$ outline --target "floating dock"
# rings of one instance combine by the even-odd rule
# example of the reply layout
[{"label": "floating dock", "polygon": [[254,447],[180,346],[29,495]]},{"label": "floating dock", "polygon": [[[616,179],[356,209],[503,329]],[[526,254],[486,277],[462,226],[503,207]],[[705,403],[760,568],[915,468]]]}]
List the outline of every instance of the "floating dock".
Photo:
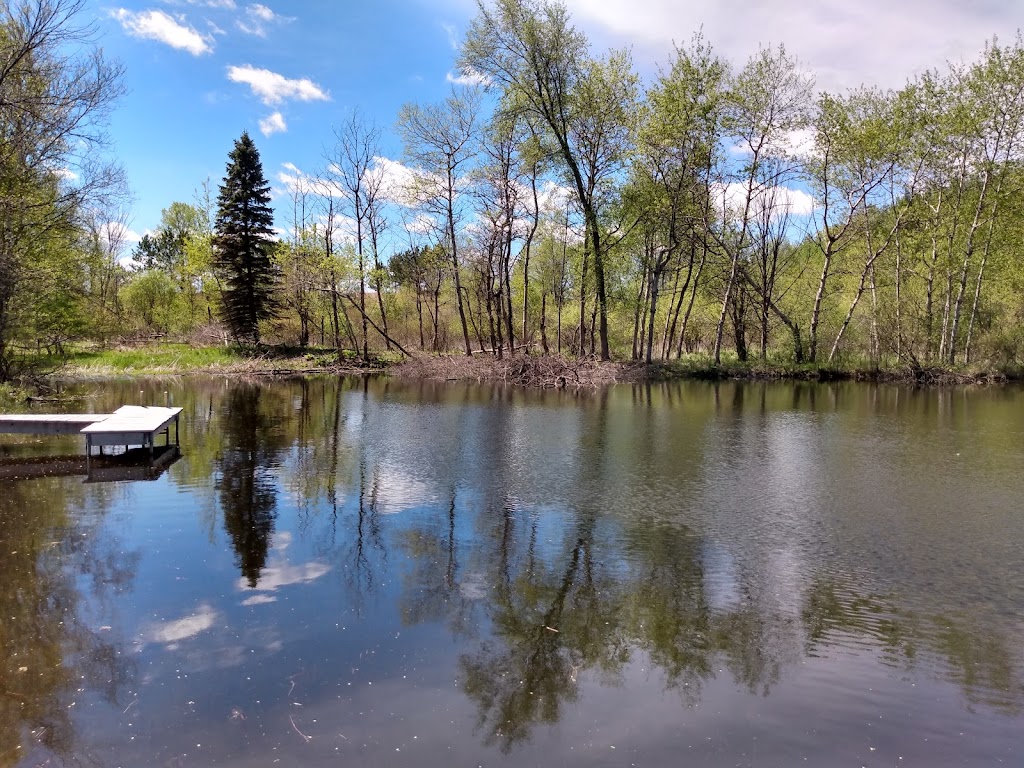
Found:
[{"label": "floating dock", "polygon": [[174,426],[174,445],[179,446],[179,419],[182,408],[147,406],[123,406],[111,414],[30,414],[0,415],[0,433],[47,435],[60,435],[83,434],[86,439],[86,458],[91,457],[94,447],[99,447],[101,454],[104,446],[137,446],[148,450],[151,457],[154,453],[156,435],[163,433],[166,438],[166,445],[170,445],[170,429]]}]

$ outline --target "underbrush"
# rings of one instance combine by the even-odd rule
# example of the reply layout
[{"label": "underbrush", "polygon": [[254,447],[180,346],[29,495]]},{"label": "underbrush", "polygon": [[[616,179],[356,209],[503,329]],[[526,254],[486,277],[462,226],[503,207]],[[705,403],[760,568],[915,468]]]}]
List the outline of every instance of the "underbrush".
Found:
[{"label": "underbrush", "polygon": [[500,359],[484,354],[471,356],[416,356],[393,366],[390,372],[403,377],[445,381],[501,382],[513,385],[541,388],[571,388],[594,387],[635,379],[632,367],[614,362],[602,362],[592,358],[577,359],[550,355],[539,356],[517,355]]}]

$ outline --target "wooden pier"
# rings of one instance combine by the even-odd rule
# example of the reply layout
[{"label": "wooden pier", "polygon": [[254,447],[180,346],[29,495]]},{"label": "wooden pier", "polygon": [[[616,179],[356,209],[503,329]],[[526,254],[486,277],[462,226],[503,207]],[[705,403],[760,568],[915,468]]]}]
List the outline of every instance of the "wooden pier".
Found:
[{"label": "wooden pier", "polygon": [[99,447],[101,454],[104,446],[140,447],[148,450],[151,457],[154,453],[156,435],[163,433],[169,447],[171,426],[174,426],[174,445],[179,446],[179,419],[182,408],[147,406],[123,406],[111,414],[30,414],[0,415],[0,433],[47,435],[60,435],[83,434],[86,439],[86,458],[91,457],[94,447]]}]

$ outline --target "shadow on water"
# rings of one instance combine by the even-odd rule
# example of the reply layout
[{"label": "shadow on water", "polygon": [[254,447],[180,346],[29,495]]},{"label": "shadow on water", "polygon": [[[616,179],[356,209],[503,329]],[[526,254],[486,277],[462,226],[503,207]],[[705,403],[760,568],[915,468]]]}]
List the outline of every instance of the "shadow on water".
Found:
[{"label": "shadow on water", "polygon": [[88,457],[61,455],[9,458],[0,458],[0,480],[30,480],[42,478],[71,477],[83,476],[86,483],[156,481],[168,468],[181,459],[180,449],[176,446],[157,446],[152,456],[148,449],[131,449],[120,454]]}]

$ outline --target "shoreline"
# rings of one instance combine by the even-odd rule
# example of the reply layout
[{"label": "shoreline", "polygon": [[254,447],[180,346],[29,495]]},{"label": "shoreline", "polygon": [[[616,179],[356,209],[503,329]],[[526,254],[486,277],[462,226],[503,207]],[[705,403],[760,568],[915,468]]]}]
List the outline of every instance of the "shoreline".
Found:
[{"label": "shoreline", "polygon": [[[592,358],[575,358],[553,355],[518,355],[501,359],[482,354],[469,357],[460,354],[420,355],[400,359],[393,355],[379,354],[364,362],[349,356],[339,363],[335,352],[322,349],[300,350],[280,348],[249,356],[220,349],[195,349],[193,355],[181,355],[177,346],[142,348],[105,355],[73,356],[65,365],[53,365],[33,383],[152,377],[203,376],[256,377],[330,375],[339,376],[385,375],[411,380],[488,382],[535,388],[572,389],[595,388],[611,384],[687,380],[719,381],[724,380],[829,382],[848,381],[916,386],[981,386],[1004,385],[1024,380],[1024,369],[992,369],[961,370],[938,367],[858,368],[754,362],[717,364],[699,357],[667,362],[602,362]],[[8,385],[8,389],[32,390],[32,386]]]}]

